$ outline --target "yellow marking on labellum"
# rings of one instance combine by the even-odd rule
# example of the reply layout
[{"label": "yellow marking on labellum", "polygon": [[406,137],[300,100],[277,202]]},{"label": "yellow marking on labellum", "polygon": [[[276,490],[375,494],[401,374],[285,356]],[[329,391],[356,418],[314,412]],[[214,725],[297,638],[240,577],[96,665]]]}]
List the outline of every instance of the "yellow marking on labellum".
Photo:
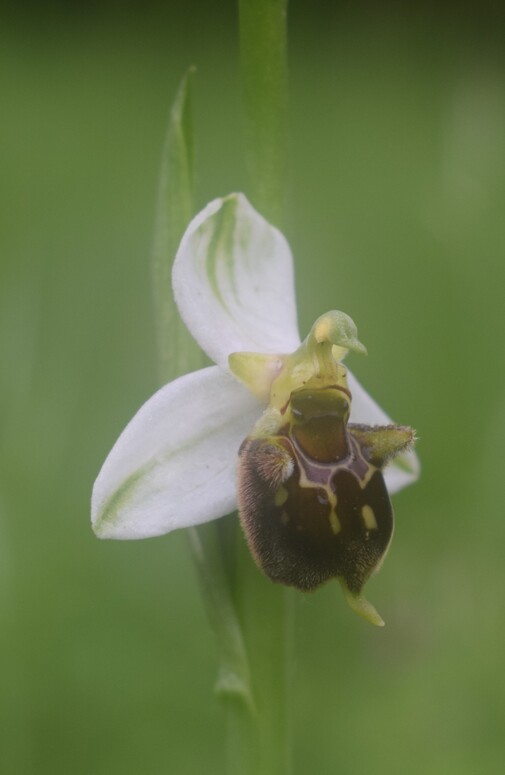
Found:
[{"label": "yellow marking on labellum", "polygon": [[349,438],[353,456],[364,462],[366,466],[366,471],[363,478],[356,478],[361,489],[365,490],[378,468],[366,461],[360,448],[355,438],[354,438],[351,433]]},{"label": "yellow marking on labellum", "polygon": [[285,511],[284,510],[281,514],[281,517],[280,517],[282,525],[285,526],[288,524],[289,520],[289,514]]},{"label": "yellow marking on labellum", "polygon": [[365,490],[374,474],[379,469],[369,464],[367,470],[363,479],[358,479],[359,486],[363,490]]},{"label": "yellow marking on labellum", "polygon": [[366,503],[361,510],[361,514],[366,528],[369,530],[377,529],[378,525],[376,519],[373,509]]},{"label": "yellow marking on labellum", "polygon": [[275,493],[274,500],[275,506],[279,507],[283,505],[287,500],[289,496],[288,492],[286,488],[281,486]]},{"label": "yellow marking on labellum", "polygon": [[339,519],[336,512],[333,507],[330,512],[329,519],[332,532],[336,535],[341,531],[341,525]]}]

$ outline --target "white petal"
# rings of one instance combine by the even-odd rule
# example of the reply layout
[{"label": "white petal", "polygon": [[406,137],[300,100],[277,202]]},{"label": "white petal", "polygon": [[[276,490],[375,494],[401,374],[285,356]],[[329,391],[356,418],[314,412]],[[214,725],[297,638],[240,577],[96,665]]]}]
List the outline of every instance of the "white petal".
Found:
[{"label": "white petal", "polygon": [[[348,369],[347,374],[349,388],[352,395],[350,422],[374,425],[386,425],[393,422],[390,417],[386,414],[364,389]],[[410,451],[399,456],[384,469],[384,476],[388,490],[391,495],[417,480],[420,472],[420,462],[415,452]]]},{"label": "white petal", "polygon": [[92,521],[96,534],[103,538],[134,539],[164,534],[174,529],[206,522],[236,509],[236,468],[238,449],[260,415],[263,408],[246,389],[216,366],[183,376],[163,387],[144,404],[122,433],[105,462],[95,483],[92,499]]},{"label": "white petal", "polygon": [[202,349],[224,369],[228,369],[228,354],[241,351],[271,353],[290,352],[299,346],[294,285],[293,262],[289,246],[282,233],[258,214],[242,194],[233,194],[224,198],[214,200],[191,222],[183,238],[174,263],[172,279],[175,299],[184,322]]},{"label": "white petal", "polygon": [[348,368],[347,375],[348,384],[352,397],[350,422],[371,425],[382,425],[389,424],[393,421],[379,406],[364,389]]},{"label": "white petal", "polygon": [[384,470],[384,479],[389,493],[393,494],[413,483],[419,478],[420,472],[420,465],[418,457],[414,451],[410,451],[401,455],[390,463]]}]

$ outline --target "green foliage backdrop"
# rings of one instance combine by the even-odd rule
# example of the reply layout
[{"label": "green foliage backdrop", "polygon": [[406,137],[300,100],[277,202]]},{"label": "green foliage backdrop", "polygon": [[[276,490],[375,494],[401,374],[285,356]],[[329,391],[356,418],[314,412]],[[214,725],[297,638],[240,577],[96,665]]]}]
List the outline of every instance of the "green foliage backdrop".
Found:
[{"label": "green foliage backdrop", "polygon": [[[234,4],[186,4],[106,4],[72,11],[56,5],[20,7],[2,26],[0,53],[0,365],[0,771],[15,775],[122,775],[223,772],[223,711],[212,695],[217,653],[202,608],[184,533],[138,543],[100,543],[89,529],[89,493],[98,468],[121,428],[157,385],[148,263],[159,161],[168,107],[182,72],[196,63],[195,106],[199,203],[244,186]],[[297,773],[375,772],[451,775],[502,771],[505,694],[502,681],[505,598],[502,553],[505,531],[502,464],[505,430],[504,347],[505,66],[499,16],[483,6],[478,14],[412,5],[401,13],[393,5],[292,2],[290,22],[291,150],[292,168],[288,235],[296,257],[302,333],[323,310],[341,307],[355,319],[370,356],[350,363],[367,388],[397,420],[417,427],[424,475],[418,485],[396,496],[397,530],[386,566],[367,591],[388,624],[379,632],[352,616],[334,584],[311,596],[298,596],[292,707]]]}]

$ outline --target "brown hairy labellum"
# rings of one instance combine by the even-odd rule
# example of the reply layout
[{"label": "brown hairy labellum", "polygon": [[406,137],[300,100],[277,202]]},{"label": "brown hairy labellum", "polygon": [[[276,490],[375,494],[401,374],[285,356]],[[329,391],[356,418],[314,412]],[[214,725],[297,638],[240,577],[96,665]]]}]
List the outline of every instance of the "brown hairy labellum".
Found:
[{"label": "brown hairy labellum", "polygon": [[315,589],[331,578],[339,578],[351,595],[359,595],[365,582],[380,565],[390,543],[393,532],[393,511],[381,469],[388,459],[410,443],[413,431],[403,426],[375,427],[347,424],[351,397],[346,387],[335,385],[321,388],[302,388],[292,392],[284,414],[284,422],[275,433],[266,437],[247,437],[239,452],[239,507],[242,524],[252,553],[258,565],[270,579],[306,591]]}]

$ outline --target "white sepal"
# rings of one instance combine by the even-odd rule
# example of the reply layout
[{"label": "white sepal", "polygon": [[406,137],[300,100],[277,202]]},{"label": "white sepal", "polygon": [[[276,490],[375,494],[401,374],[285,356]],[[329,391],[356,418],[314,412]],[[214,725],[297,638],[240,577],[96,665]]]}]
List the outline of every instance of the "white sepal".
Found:
[{"label": "white sepal", "polygon": [[224,198],[214,200],[193,219],[183,237],[174,264],[172,277],[174,296],[182,318],[194,338],[211,359],[224,369],[228,369],[228,356],[233,352],[244,351],[274,354],[294,351],[299,345],[292,255],[288,243],[280,231],[268,223],[250,204],[243,194],[232,194]]},{"label": "white sepal", "polygon": [[214,366],[181,377],[160,389],[144,404],[121,434],[106,460],[95,482],[92,499],[92,524],[97,535],[102,538],[135,539],[164,534],[174,529],[207,522],[236,509],[236,465],[239,446],[261,414],[262,407],[248,391],[218,367]]}]

